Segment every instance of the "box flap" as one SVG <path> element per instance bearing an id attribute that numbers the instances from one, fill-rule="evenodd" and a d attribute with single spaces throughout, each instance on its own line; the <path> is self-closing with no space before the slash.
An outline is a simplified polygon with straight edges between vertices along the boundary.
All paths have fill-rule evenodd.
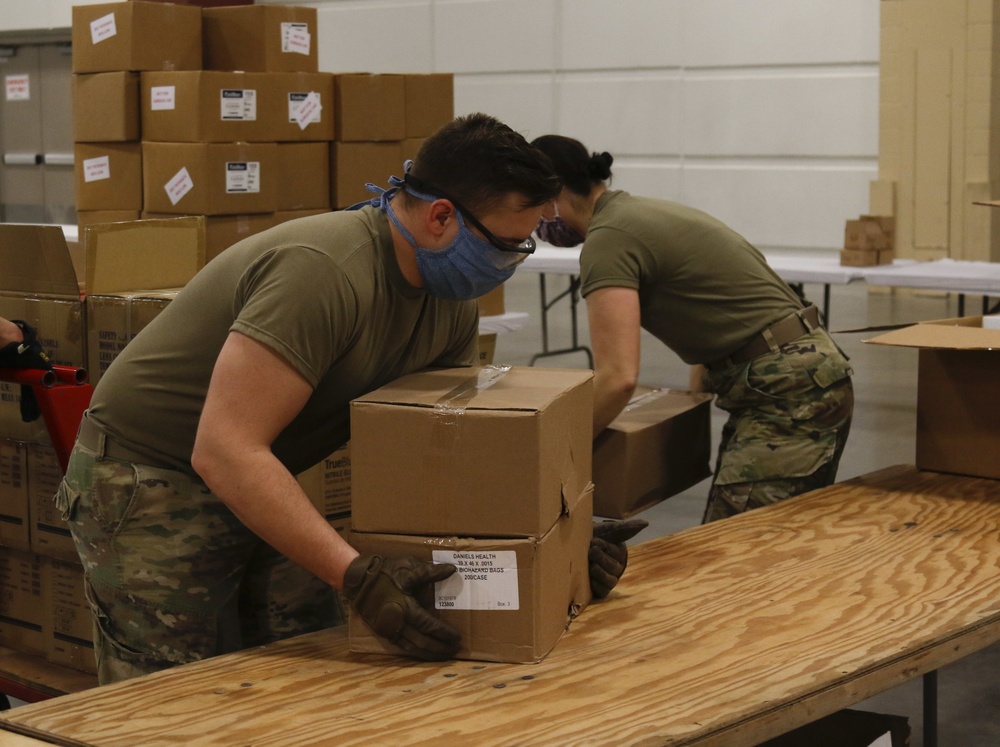
<path id="1" fill-rule="evenodd" d="M 422 407 L 438 407 L 455 411 L 470 409 L 509 410 L 542 410 L 568 388 L 585 382 L 593 376 L 593 371 L 578 369 L 538 368 L 522 366 L 492 366 L 436 369 L 410 374 L 355 400 L 359 403 L 395 404 Z"/>
<path id="2" fill-rule="evenodd" d="M 970 316 L 926 322 L 891 331 L 885 334 L 863 341 L 867 343 L 929 349 L 973 350 L 985 350 L 1000 349 L 1000 330 L 983 328 L 983 316 Z"/>
<path id="3" fill-rule="evenodd" d="M 178 218 L 154 219 L 87 225 L 84 229 L 83 242 L 86 254 L 86 289 L 89 294 L 94 294 L 133 290 L 151 290 L 183 287 L 204 266 L 206 253 L 205 219 L 202 215 Z"/>
<path id="4" fill-rule="evenodd" d="M 73 264 L 62 228 L 56 225 L 0 224 L 0 291 L 8 292 L 62 296 L 79 299 L 80 290 Z"/>

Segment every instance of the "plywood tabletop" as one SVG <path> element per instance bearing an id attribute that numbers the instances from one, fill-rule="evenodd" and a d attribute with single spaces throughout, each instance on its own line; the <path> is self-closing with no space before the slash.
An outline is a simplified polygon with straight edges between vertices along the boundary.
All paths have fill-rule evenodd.
<path id="1" fill-rule="evenodd" d="M 56 743 L 119 747 L 170 745 L 467 745 L 753 745 L 939 667 L 1000 640 L 1000 482 L 922 472 L 905 465 L 877 472 L 735 518 L 633 546 L 629 570 L 612 596 L 587 608 L 544 661 L 530 665 L 467 662 L 425 663 L 398 658 L 349 653 L 343 628 L 321 632 L 1 713 L 0 727 L 44 737 Z"/>

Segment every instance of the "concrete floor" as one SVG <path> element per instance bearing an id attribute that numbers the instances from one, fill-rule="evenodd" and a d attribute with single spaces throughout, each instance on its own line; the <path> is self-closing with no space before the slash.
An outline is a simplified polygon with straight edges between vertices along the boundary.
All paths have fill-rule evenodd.
<path id="1" fill-rule="evenodd" d="M 842 480 L 896 464 L 913 464 L 915 447 L 916 351 L 863 344 L 864 334 L 841 333 L 834 336 L 853 362 L 856 397 L 855 417 L 837 478 Z M 1000 644 L 996 644 L 938 671 L 938 744 L 942 747 L 1000 747 Z M 828 328 L 835 332 L 868 326 L 958 316 L 958 297 L 941 294 L 892 293 L 858 284 L 832 287 Z M 519 331 L 499 335 L 495 357 L 497 363 L 527 365 L 542 348 L 539 276 L 521 271 L 506 284 L 505 310 L 529 312 L 530 318 Z M 642 513 L 651 525 L 636 538 L 637 542 L 699 525 L 710 480 L 706 481 Z M 911 729 L 911 747 L 925 747 L 922 725 L 922 681 L 918 678 L 856 705 L 859 709 L 908 717 Z M 688 369 L 674 354 L 644 332 L 640 381 L 645 385 L 687 389 Z M 570 346 L 571 337 L 569 301 L 563 298 L 549 313 L 549 348 L 555 350 Z M 536 366 L 588 367 L 587 354 L 576 352 L 538 359 Z M 566 277 L 548 275 L 546 280 L 549 299 L 567 287 Z M 580 344 L 587 344 L 586 308 L 582 302 L 578 312 Z M 712 425 L 715 448 L 725 414 L 713 407 Z M 821 285 L 805 285 L 805 295 L 821 306 L 823 290 Z M 980 297 L 966 298 L 966 313 L 980 313 Z"/>

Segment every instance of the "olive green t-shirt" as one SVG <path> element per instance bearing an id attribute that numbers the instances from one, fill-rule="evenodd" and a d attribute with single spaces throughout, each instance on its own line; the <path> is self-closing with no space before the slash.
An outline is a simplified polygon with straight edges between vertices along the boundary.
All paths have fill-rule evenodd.
<path id="1" fill-rule="evenodd" d="M 601 287 L 624 287 L 639 290 L 641 326 L 668 346 L 687 364 L 706 363 L 725 357 L 746 343 L 754 334 L 803 306 L 795 292 L 769 267 L 762 254 L 744 238 L 718 220 L 698 210 L 673 202 L 633 196 L 623 191 L 608 191 L 597 200 L 594 216 L 581 251 L 581 292 L 584 297 Z"/>
<path id="2" fill-rule="evenodd" d="M 349 438 L 349 401 L 408 373 L 428 366 L 470 366 L 478 360 L 478 314 L 476 301 L 447 301 L 430 296 L 406 282 L 396 261 L 386 215 L 373 207 L 355 211 L 333 212 L 291 221 L 238 242 L 208 263 L 155 320 L 131 341 L 103 375 L 93 394 L 89 417 L 113 439 L 149 458 L 151 464 L 188 471 L 198 422 L 215 362 L 231 329 L 268 346 L 304 376 L 315 389 L 304 408 L 276 439 L 271 450 L 293 474 L 322 460 Z M 245 406 L 252 409 L 258 397 L 267 395 L 267 381 L 258 390 L 247 391 Z"/>

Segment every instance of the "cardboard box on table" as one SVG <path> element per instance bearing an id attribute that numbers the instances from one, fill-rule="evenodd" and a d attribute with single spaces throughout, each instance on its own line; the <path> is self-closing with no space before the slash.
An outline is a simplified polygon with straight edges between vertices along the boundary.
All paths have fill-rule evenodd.
<path id="1" fill-rule="evenodd" d="M 205 219 L 199 216 L 89 225 L 85 228 L 82 238 L 87 256 L 87 286 L 88 372 L 92 383 L 96 384 L 107 368 L 130 341 L 169 304 L 179 291 L 205 264 Z"/>
<path id="2" fill-rule="evenodd" d="M 139 74 L 135 72 L 117 71 L 103 73 L 81 74 L 73 76 L 73 136 L 75 142 L 134 142 L 140 140 L 140 113 Z"/>
<path id="3" fill-rule="evenodd" d="M 400 534 L 475 537 L 543 537 L 591 483 L 593 373 L 588 370 L 494 366 L 430 370 L 405 376 L 351 402 L 353 521 L 357 531 Z"/>
<path id="4" fill-rule="evenodd" d="M 78 235 L 82 237 L 85 226 L 101 223 L 113 223 L 139 220 L 141 216 L 141 210 L 77 210 L 77 217 Z M 82 273 L 78 272 L 81 279 L 85 277 L 85 268 Z"/>
<path id="5" fill-rule="evenodd" d="M 76 367 L 86 367 L 86 332 L 84 304 L 74 264 L 61 227 L 53 225 L 0 224 L 0 317 L 24 320 L 38 332 L 40 343 L 53 364 Z M 50 443 L 48 432 L 42 417 L 27 424 L 20 419 L 20 386 L 0 381 L 0 437 L 31 443 Z"/>
<path id="6" fill-rule="evenodd" d="M 74 73 L 87 73 L 115 71 L 172 70 L 196 70 L 202 68 L 202 10 L 198 7 L 135 0 L 131 2 L 106 3 L 91 5 L 73 5 L 72 10 L 72 68 Z"/>
<path id="7" fill-rule="evenodd" d="M 888 332 L 865 341 L 874 344 L 919 348 L 918 363 L 916 466 L 921 469 L 1000 479 L 1000 391 L 1000 326 L 996 317 L 971 316 L 920 323 Z"/>
<path id="8" fill-rule="evenodd" d="M 317 10 L 309 7 L 261 4 L 238 7 L 205 8 L 202 12 L 202 32 L 204 68 L 208 70 L 233 70 L 287 72 L 318 72 Z"/>
<path id="9" fill-rule="evenodd" d="M 279 222 L 276 213 L 252 213 L 246 214 L 193 216 L 203 218 L 205 231 L 205 262 L 210 261 L 231 246 L 248 237 L 272 227 Z M 179 217 L 171 214 L 143 211 L 142 219 L 158 219 Z"/>
<path id="10" fill-rule="evenodd" d="M 480 538 L 350 533 L 349 542 L 363 553 L 376 553 L 388 556 L 412 556 L 425 561 L 454 563 L 460 569 L 450 578 L 434 586 L 434 614 L 460 631 L 462 639 L 457 659 L 528 663 L 542 660 L 552 649 L 573 620 L 591 600 L 587 556 L 592 530 L 592 486 L 587 486 L 566 508 L 549 530 L 538 536 L 502 538 Z M 400 649 L 376 635 L 357 614 L 349 616 L 349 638 L 351 651 L 366 653 L 400 653 Z"/>
<path id="11" fill-rule="evenodd" d="M 711 474 L 710 394 L 640 387 L 628 405 L 593 442 L 594 515 L 611 518 L 628 518 L 696 484 Z"/>

